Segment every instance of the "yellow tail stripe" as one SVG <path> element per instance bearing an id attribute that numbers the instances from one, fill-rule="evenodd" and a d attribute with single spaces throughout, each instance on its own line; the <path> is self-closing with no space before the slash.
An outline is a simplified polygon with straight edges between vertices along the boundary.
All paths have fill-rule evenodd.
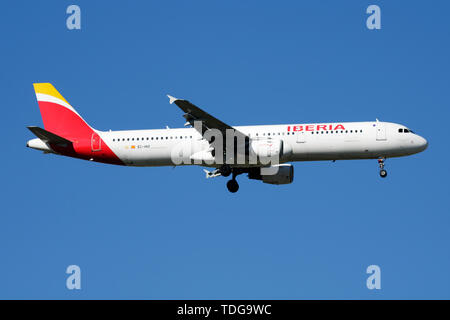
<path id="1" fill-rule="evenodd" d="M 68 104 L 70 105 L 59 92 L 55 89 L 53 85 L 49 83 L 35 83 L 33 84 L 35 92 L 38 93 L 46 94 L 57 98 L 64 101 Z"/>

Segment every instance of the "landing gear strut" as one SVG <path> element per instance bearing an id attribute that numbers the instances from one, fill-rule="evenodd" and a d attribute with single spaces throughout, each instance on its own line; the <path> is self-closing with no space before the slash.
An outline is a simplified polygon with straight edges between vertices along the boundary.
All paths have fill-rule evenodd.
<path id="1" fill-rule="evenodd" d="M 379 160 L 378 158 L 378 162 L 380 169 L 380 173 L 379 171 L 380 177 L 385 178 L 386 178 L 387 174 L 387 172 L 384 168 L 384 158 L 380 158 Z"/>
<path id="2" fill-rule="evenodd" d="M 242 173 L 237 169 L 233 168 L 235 169 L 231 169 L 232 177 L 232 179 L 227 182 L 227 186 L 228 190 L 232 193 L 236 193 L 238 191 L 239 187 L 239 185 L 236 179 L 236 177 L 237 175 Z"/>

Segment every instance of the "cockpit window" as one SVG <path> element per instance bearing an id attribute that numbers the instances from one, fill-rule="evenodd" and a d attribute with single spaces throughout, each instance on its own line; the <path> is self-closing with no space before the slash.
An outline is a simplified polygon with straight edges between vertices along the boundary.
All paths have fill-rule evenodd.
<path id="1" fill-rule="evenodd" d="M 411 130 L 406 128 L 399 128 L 398 131 L 400 133 L 413 133 L 415 132 Z"/>

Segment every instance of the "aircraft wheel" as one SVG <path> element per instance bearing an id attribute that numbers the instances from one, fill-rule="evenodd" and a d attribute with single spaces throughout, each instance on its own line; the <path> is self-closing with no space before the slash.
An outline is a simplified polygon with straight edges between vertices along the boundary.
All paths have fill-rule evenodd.
<path id="1" fill-rule="evenodd" d="M 235 179 L 232 179 L 227 182 L 227 187 L 230 192 L 233 193 L 237 192 L 239 188 L 239 185 Z"/>
<path id="2" fill-rule="evenodd" d="M 380 171 L 380 177 L 385 178 L 386 178 L 387 174 L 387 171 L 383 169 L 381 170 Z"/>

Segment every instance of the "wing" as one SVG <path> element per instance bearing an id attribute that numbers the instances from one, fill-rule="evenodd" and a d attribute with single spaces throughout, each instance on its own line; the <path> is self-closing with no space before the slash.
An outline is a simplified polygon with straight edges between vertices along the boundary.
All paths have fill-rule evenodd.
<path id="1" fill-rule="evenodd" d="M 186 100 L 182 100 L 168 95 L 171 104 L 175 103 L 179 108 L 185 112 L 183 116 L 189 124 L 195 128 L 203 135 L 206 130 L 211 129 L 216 129 L 222 132 L 223 137 L 226 137 L 226 130 L 233 130 L 236 136 L 240 136 L 243 138 L 247 137 L 245 134 L 237 130 L 231 126 L 214 117 L 208 113 Z M 201 132 L 199 131 L 200 129 L 193 125 L 195 121 L 201 121 Z"/>

